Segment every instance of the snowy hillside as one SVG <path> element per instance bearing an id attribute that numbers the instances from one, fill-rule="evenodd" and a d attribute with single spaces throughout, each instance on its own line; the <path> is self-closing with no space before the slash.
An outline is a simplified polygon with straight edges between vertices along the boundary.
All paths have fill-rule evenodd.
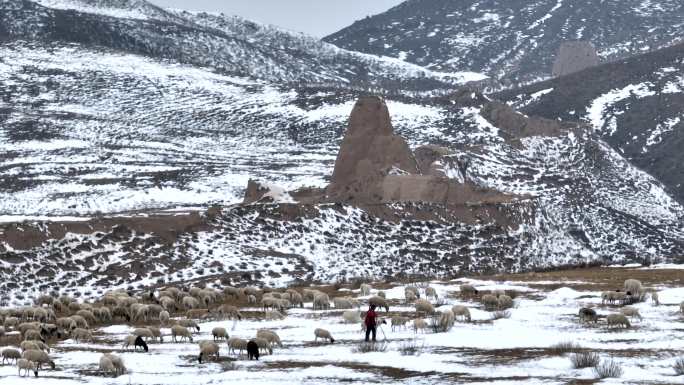
<path id="1" fill-rule="evenodd" d="M 209 68 L 224 74 L 245 76 L 264 81 L 320 83 L 342 83 L 356 85 L 371 85 L 397 89 L 401 83 L 402 89 L 410 88 L 423 91 L 451 87 L 464 82 L 484 79 L 482 75 L 472 73 L 436 74 L 429 70 L 394 59 L 349 52 L 305 36 L 293 34 L 232 17 L 163 10 L 143 0 L 42 0 L 34 2 L 27 0 L 3 0 L 0 4 L 0 36 L 6 36 L 5 40 L 28 40 L 34 43 L 76 43 L 87 49 L 112 49 L 180 63 Z"/>
<path id="2" fill-rule="evenodd" d="M 324 39 L 343 48 L 380 55 L 392 56 L 436 70 L 445 71 L 471 70 L 483 72 L 495 78 L 514 83 L 549 77 L 554 58 L 562 42 L 576 40 L 589 41 L 595 45 L 602 60 L 614 60 L 669 45 L 684 38 L 684 3 L 678 0 L 606 0 L 602 1 L 586 0 L 486 1 L 409 0 L 381 14 L 361 20 Z"/>
<path id="3" fill-rule="evenodd" d="M 636 165 L 661 180 L 680 202 L 684 202 L 684 173 L 681 169 L 684 121 L 684 45 L 680 44 L 672 47 L 586 70 L 580 73 L 504 92 L 495 96 L 506 101 L 514 107 L 531 115 L 583 121 L 623 156 Z"/>

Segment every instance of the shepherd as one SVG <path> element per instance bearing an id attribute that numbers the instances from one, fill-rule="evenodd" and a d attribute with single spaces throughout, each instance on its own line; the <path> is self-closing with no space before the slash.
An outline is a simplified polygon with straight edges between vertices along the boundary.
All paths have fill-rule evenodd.
<path id="1" fill-rule="evenodd" d="M 372 341 L 374 342 L 376 341 L 377 323 L 377 315 L 375 311 L 376 307 L 374 304 L 371 304 L 366 314 L 364 322 L 366 327 L 365 336 L 365 341 L 368 342 L 372 331 Z"/>

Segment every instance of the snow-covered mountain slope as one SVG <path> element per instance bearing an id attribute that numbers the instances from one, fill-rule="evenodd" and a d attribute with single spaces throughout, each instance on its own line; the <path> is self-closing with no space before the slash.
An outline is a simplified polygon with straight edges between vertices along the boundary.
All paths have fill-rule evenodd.
<path id="1" fill-rule="evenodd" d="M 613 60 L 665 46 L 684 38 L 684 3 L 678 0 L 546 0 L 524 1 L 472 0 L 464 1 L 442 0 L 409 0 L 383 13 L 358 21 L 346 28 L 323 39 L 341 47 L 357 51 L 395 57 L 436 70 L 448 71 L 463 70 L 477 70 L 504 81 L 516 83 L 550 76 L 554 58 L 562 42 L 576 40 L 591 41 L 603 60 Z"/>
<path id="2" fill-rule="evenodd" d="M 482 75 L 471 73 L 435 73 L 418 66 L 397 60 L 346 51 L 306 36 L 289 33 L 236 18 L 214 15 L 167 11 L 141 0 L 42 0 L 35 2 L 27 0 L 5 0 L 0 3 L 0 34 L 3 40 L 29 40 L 33 42 L 77 43 L 88 49 L 112 49 L 175 62 L 210 68 L 221 73 L 247 77 L 267 81 L 302 83 L 338 83 L 372 85 L 395 89 L 399 87 L 424 91 L 440 88 L 449 88 L 468 81 L 484 79 Z"/>
<path id="3" fill-rule="evenodd" d="M 580 120 L 591 126 L 595 132 L 631 162 L 661 180 L 680 202 L 684 202 L 684 171 L 681 166 L 684 158 L 681 150 L 684 144 L 684 43 L 669 48 L 589 69 L 576 74 L 499 93 L 496 97 L 506 101 L 514 107 L 528 114 L 566 120 Z"/>

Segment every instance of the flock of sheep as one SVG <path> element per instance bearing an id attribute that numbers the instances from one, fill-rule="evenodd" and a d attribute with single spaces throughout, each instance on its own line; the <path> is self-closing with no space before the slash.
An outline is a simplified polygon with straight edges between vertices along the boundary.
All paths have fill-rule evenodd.
<path id="1" fill-rule="evenodd" d="M 313 310 L 342 309 L 342 322 L 359 325 L 362 331 L 365 327 L 360 307 L 372 304 L 389 313 L 390 303 L 381 289 L 371 296 L 371 285 L 360 284 L 360 295 L 369 298 L 363 302 L 350 296 L 332 298 L 322 291 L 310 288 L 285 290 L 225 287 L 221 290 L 198 287 L 170 287 L 154 292 L 135 294 L 120 290 L 109 292 L 92 303 L 80 303 L 73 298 L 43 295 L 35 299 L 33 306 L 0 310 L 0 339 L 9 337 L 9 332 L 21 336 L 17 348 L 6 348 L 1 352 L 3 365 L 7 362 L 16 364 L 20 376 L 33 372 L 36 377 L 46 364 L 54 369 L 56 364 L 50 357 L 50 345 L 60 340 L 71 339 L 77 342 L 93 342 L 93 328 L 120 323 L 139 326 L 120 343 L 123 350 L 138 349 L 149 352 L 148 342 L 164 342 L 161 327 L 169 328 L 172 342 L 193 342 L 193 335 L 201 330 L 198 322 L 210 320 L 232 320 L 236 323 L 243 318 L 240 305 L 260 309 L 258 316 L 268 320 L 282 320 L 289 309 L 311 302 Z M 405 302 L 415 308 L 414 316 L 396 315 L 379 321 L 383 323 L 391 322 L 391 329 L 412 327 L 415 333 L 428 331 L 441 332 L 447 331 L 457 322 L 472 322 L 469 308 L 463 305 L 455 305 L 447 309 L 441 306 L 445 303 L 434 288 L 427 286 L 405 286 L 404 291 Z M 229 354 L 240 356 L 246 352 L 249 359 L 258 359 L 261 354 L 273 354 L 274 347 L 283 347 L 280 336 L 273 330 L 259 329 L 254 338 L 246 339 L 231 336 L 224 327 L 215 327 L 211 332 L 213 340 L 198 342 L 198 361 L 219 360 L 221 349 L 220 344 L 226 342 Z M 658 305 L 657 292 L 647 292 L 639 281 L 629 279 L 624 284 L 624 288 L 602 293 L 602 303 L 609 305 L 623 305 L 619 313 L 605 315 L 607 327 L 630 327 L 629 318 L 641 318 L 637 309 L 627 305 L 644 300 L 649 296 Z M 484 292 L 471 285 L 460 285 L 460 297 L 478 301 L 486 311 L 503 311 L 514 306 L 513 294 L 500 290 Z M 123 360 L 115 354 L 105 353 L 99 359 L 99 370 L 106 375 L 119 375 L 127 371 Z M 593 308 L 585 307 L 579 310 L 580 322 L 597 323 L 600 317 Z M 313 331 L 315 341 L 322 340 L 333 344 L 336 340 L 328 330 L 317 328 Z M 684 313 L 684 302 L 680 307 Z"/>

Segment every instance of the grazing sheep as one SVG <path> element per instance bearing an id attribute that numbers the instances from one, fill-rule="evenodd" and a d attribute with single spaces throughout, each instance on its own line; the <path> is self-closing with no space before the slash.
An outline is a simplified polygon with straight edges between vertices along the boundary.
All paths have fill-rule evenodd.
<path id="1" fill-rule="evenodd" d="M 454 325 L 455 321 L 455 317 L 454 314 L 451 310 L 447 310 L 443 312 L 442 313 L 439 318 L 438 323 L 440 330 L 447 331 L 451 329 Z"/>
<path id="2" fill-rule="evenodd" d="M 276 332 L 269 330 L 263 329 L 261 329 L 257 331 L 257 337 L 262 338 L 263 338 L 269 341 L 272 345 L 275 344 L 281 347 L 283 346 L 281 341 L 280 338 Z"/>
<path id="3" fill-rule="evenodd" d="M 396 316 L 391 318 L 391 328 L 394 332 L 395 328 L 406 328 L 406 324 L 409 320 L 409 317 Z"/>
<path id="4" fill-rule="evenodd" d="M 459 319 L 459 317 L 462 317 L 464 322 L 471 322 L 471 315 L 469 310 L 466 306 L 462 305 L 454 305 L 451 309 L 456 319 Z"/>
<path id="5" fill-rule="evenodd" d="M 263 352 L 271 355 L 273 354 L 273 350 L 271 344 L 268 340 L 264 338 L 257 337 L 250 340 L 256 343 L 260 351 L 260 354 L 263 350 Z"/>
<path id="6" fill-rule="evenodd" d="M 220 340 L 224 339 L 227 340 L 229 339 L 229 335 L 226 329 L 222 327 L 216 327 L 212 329 L 212 335 L 214 340 Z"/>
<path id="7" fill-rule="evenodd" d="M 199 326 L 194 320 L 188 319 L 181 319 L 183 320 L 179 320 L 178 323 L 179 325 L 188 328 L 194 328 L 198 332 L 200 331 L 200 327 Z"/>
<path id="8" fill-rule="evenodd" d="M 303 307 L 303 297 L 300 293 L 296 292 L 291 292 L 290 300 L 293 305 L 299 305 L 300 308 Z"/>
<path id="9" fill-rule="evenodd" d="M 214 342 L 210 341 L 201 341 L 200 344 L 200 352 L 198 357 L 198 361 L 201 365 L 203 357 L 207 357 L 214 356 L 217 361 L 219 358 L 219 352 L 220 350 L 219 345 Z"/>
<path id="10" fill-rule="evenodd" d="M 581 323 L 586 322 L 598 323 L 598 316 L 595 310 L 594 310 L 590 308 L 581 308 L 579 311 L 579 318 Z"/>
<path id="11" fill-rule="evenodd" d="M 345 323 L 352 323 L 352 324 L 361 322 L 361 315 L 360 311 L 345 311 L 342 316 L 343 318 Z"/>
<path id="12" fill-rule="evenodd" d="M 168 310 L 173 311 L 177 310 L 178 306 L 177 305 L 176 300 L 170 297 L 161 297 L 159 301 L 161 305 L 165 310 L 170 311 Z"/>
<path id="13" fill-rule="evenodd" d="M 72 315 L 70 318 L 76 322 L 77 327 L 87 329 L 89 328 L 89 325 L 85 318 L 79 315 Z"/>
<path id="14" fill-rule="evenodd" d="M 109 372 L 110 373 L 115 376 L 117 372 L 117 371 L 111 359 L 106 355 L 102 355 L 100 358 L 99 363 L 99 370 L 105 374 L 106 376 Z"/>
<path id="15" fill-rule="evenodd" d="M 200 307 L 200 303 L 198 299 L 194 297 L 190 296 L 186 296 L 182 298 L 182 304 L 185 309 L 193 309 L 198 308 Z"/>
<path id="16" fill-rule="evenodd" d="M 55 300 L 52 296 L 48 295 L 41 295 L 34 300 L 35 305 L 40 306 L 44 305 L 51 306 L 55 301 Z"/>
<path id="17" fill-rule="evenodd" d="M 22 354 L 19 350 L 11 348 L 7 348 L 2 351 L 1 356 L 2 354 L 2 364 L 4 365 L 5 361 L 12 362 L 10 361 L 14 360 L 15 364 L 17 360 L 21 358 Z"/>
<path id="18" fill-rule="evenodd" d="M 231 298 L 238 299 L 240 296 L 240 290 L 234 287 L 228 286 L 223 288 L 223 292 L 224 296 L 229 297 L 233 297 Z"/>
<path id="19" fill-rule="evenodd" d="M 338 297 L 333 299 L 333 302 L 336 309 L 351 309 L 355 307 L 352 299 L 348 297 Z"/>
<path id="20" fill-rule="evenodd" d="M 406 302 L 413 302 L 417 300 L 418 298 L 414 292 L 412 291 L 405 291 L 405 298 Z"/>
<path id="21" fill-rule="evenodd" d="M 331 344 L 335 342 L 335 339 L 334 339 L 329 331 L 321 328 L 316 328 L 314 331 L 315 337 L 315 341 L 317 342 L 319 338 L 326 340 L 329 340 Z"/>
<path id="22" fill-rule="evenodd" d="M 638 318 L 640 322 L 641 321 L 642 317 L 638 309 L 630 306 L 627 306 L 620 309 L 620 313 L 628 317 L 633 318 L 631 319 Z"/>
<path id="23" fill-rule="evenodd" d="M 432 287 L 429 287 L 429 286 L 425 288 L 425 294 L 426 298 L 433 298 L 436 300 L 438 297 L 436 290 Z"/>
<path id="24" fill-rule="evenodd" d="M 24 341 L 20 343 L 20 348 L 22 352 L 28 350 L 41 350 L 46 351 L 48 354 L 50 351 L 49 347 L 44 343 L 40 341 Z"/>
<path id="25" fill-rule="evenodd" d="M 222 305 L 217 308 L 216 312 L 221 319 L 233 319 L 242 320 L 242 314 L 236 306 L 230 305 Z"/>
<path id="26" fill-rule="evenodd" d="M 111 322 L 112 320 L 112 315 L 110 309 L 106 307 L 100 307 L 93 310 L 94 315 L 100 323 Z"/>
<path id="27" fill-rule="evenodd" d="M 627 279 L 624 283 L 624 288 L 626 292 L 631 293 L 631 296 L 636 299 L 639 300 L 643 299 L 643 295 L 645 294 L 645 290 L 642 284 L 639 280 L 633 279 Z"/>
<path id="28" fill-rule="evenodd" d="M 96 324 L 97 320 L 93 312 L 89 310 L 80 310 L 75 314 L 77 315 L 84 318 L 89 324 Z"/>
<path id="29" fill-rule="evenodd" d="M 378 296 L 374 296 L 370 298 L 369 297 L 368 303 L 369 301 L 369 305 L 374 305 L 379 308 L 384 308 L 386 312 L 389 312 L 389 305 L 386 299 Z"/>
<path id="30" fill-rule="evenodd" d="M 384 299 L 386 298 L 386 294 L 385 291 L 378 291 L 377 293 L 377 297 L 378 296 Z"/>
<path id="31" fill-rule="evenodd" d="M 159 317 L 160 322 L 162 325 L 166 325 L 168 324 L 170 319 L 170 315 L 168 311 L 165 310 L 160 312 Z"/>
<path id="32" fill-rule="evenodd" d="M 24 335 L 30 330 L 40 331 L 40 324 L 37 322 L 27 322 L 19 324 L 17 328 L 22 335 Z"/>
<path id="33" fill-rule="evenodd" d="M 461 284 L 459 290 L 460 288 L 461 295 L 465 297 L 469 297 L 478 295 L 479 291 L 472 285 L 468 284 Z"/>
<path id="34" fill-rule="evenodd" d="M 607 324 L 608 328 L 616 327 L 620 328 L 618 327 L 630 328 L 631 326 L 630 322 L 624 314 L 609 314 L 607 317 Z"/>
<path id="35" fill-rule="evenodd" d="M 413 325 L 414 333 L 418 333 L 419 330 L 422 330 L 424 333 L 428 328 L 428 324 L 426 320 L 422 319 L 418 318 L 420 319 L 416 319 L 413 321 Z"/>
<path id="36" fill-rule="evenodd" d="M 153 338 L 153 341 L 163 343 L 163 337 L 160 329 L 156 327 L 150 326 L 148 326 L 147 329 L 149 329 L 152 334 Z"/>
<path id="37" fill-rule="evenodd" d="M 276 310 L 269 310 L 271 311 L 267 311 L 264 316 L 265 320 L 282 320 L 284 317 L 284 315 L 278 311 Z"/>
<path id="38" fill-rule="evenodd" d="M 145 342 L 149 341 L 150 339 L 154 340 L 155 338 L 154 334 L 152 332 L 149 328 L 138 328 L 134 330 L 132 334 L 144 338 Z"/>
<path id="39" fill-rule="evenodd" d="M 124 342 L 122 346 L 123 349 L 127 349 L 131 346 L 133 346 L 135 351 L 139 347 L 146 352 L 150 351 L 146 343 L 141 336 L 133 335 L 128 335 L 124 340 Z"/>
<path id="40" fill-rule="evenodd" d="M 28 376 L 30 371 L 34 372 L 35 377 L 38 377 L 38 369 L 35 363 L 23 358 L 17 360 L 16 364 L 17 364 L 19 376 L 22 377 L 22 370 L 24 371 L 26 376 Z"/>
<path id="41" fill-rule="evenodd" d="M 20 321 L 18 317 L 10 316 L 5 318 L 3 326 L 7 329 L 11 328 L 15 328 L 19 325 Z"/>
<path id="42" fill-rule="evenodd" d="M 659 300 L 659 296 L 657 292 L 655 291 L 651 293 L 651 299 L 655 306 L 659 306 L 660 304 Z"/>
<path id="43" fill-rule="evenodd" d="M 248 341 L 241 338 L 231 337 L 227 342 L 227 343 L 229 347 L 229 353 L 235 353 L 236 349 L 238 352 L 238 354 L 242 354 L 243 350 L 247 349 L 248 343 Z M 258 352 L 258 345 L 257 347 L 257 354 Z"/>
<path id="44" fill-rule="evenodd" d="M 254 357 L 258 362 L 259 358 L 259 347 L 257 343 L 252 340 L 246 343 L 246 348 L 250 362 Z"/>
<path id="45" fill-rule="evenodd" d="M 42 369 L 42 364 L 50 364 L 51 369 L 55 370 L 55 363 L 49 357 L 47 353 L 41 350 L 27 350 L 22 353 L 21 357 L 37 364 L 38 369 Z"/>
<path id="46" fill-rule="evenodd" d="M 405 296 L 406 298 L 408 292 L 409 293 L 413 293 L 417 300 L 418 299 L 420 298 L 420 292 L 417 286 L 407 286 L 404 288 Z"/>
<path id="47" fill-rule="evenodd" d="M 417 313 L 433 314 L 434 312 L 434 308 L 432 304 L 428 301 L 423 299 L 419 299 L 415 301 L 415 308 Z"/>
<path id="48" fill-rule="evenodd" d="M 498 308 L 501 310 L 512 308 L 514 304 L 513 300 L 510 296 L 503 294 L 498 297 Z"/>
<path id="49" fill-rule="evenodd" d="M 264 312 L 268 309 L 279 309 L 281 305 L 279 299 L 272 297 L 269 296 L 267 297 L 262 298 L 261 304 L 263 308 Z"/>
<path id="50" fill-rule="evenodd" d="M 360 285 L 360 293 L 363 297 L 364 296 L 370 295 L 372 287 L 368 284 L 364 283 Z"/>
<path id="51" fill-rule="evenodd" d="M 24 340 L 27 341 L 31 341 L 36 340 L 45 342 L 39 330 L 31 329 L 24 334 Z"/>
<path id="52" fill-rule="evenodd" d="M 86 341 L 93 342 L 93 338 L 92 334 L 89 330 L 81 328 L 75 328 L 71 333 L 71 337 L 74 341 L 79 342 Z"/>
<path id="53" fill-rule="evenodd" d="M 126 368 L 123 361 L 119 356 L 109 353 L 105 353 L 103 356 L 107 357 L 112 363 L 114 366 L 115 370 L 115 374 L 120 375 L 125 373 L 126 372 Z"/>
<path id="54" fill-rule="evenodd" d="M 324 293 L 320 293 L 314 297 L 313 304 L 313 310 L 318 310 L 316 309 L 325 310 L 330 309 L 330 300 L 328 295 Z"/>
<path id="55" fill-rule="evenodd" d="M 177 337 L 179 336 L 181 337 L 181 341 L 190 340 L 188 341 L 193 342 L 192 336 L 190 332 L 186 327 L 179 325 L 175 325 L 171 327 L 171 333 L 173 342 L 177 342 Z"/>
<path id="56" fill-rule="evenodd" d="M 494 295 L 490 294 L 486 294 L 482 296 L 481 300 L 482 304 L 486 307 L 484 308 L 489 311 L 498 309 L 499 307 L 499 302 L 498 298 Z"/>
<path id="57" fill-rule="evenodd" d="M 209 309 L 191 309 L 186 312 L 186 318 L 189 319 L 203 319 L 207 318 L 210 314 Z"/>

